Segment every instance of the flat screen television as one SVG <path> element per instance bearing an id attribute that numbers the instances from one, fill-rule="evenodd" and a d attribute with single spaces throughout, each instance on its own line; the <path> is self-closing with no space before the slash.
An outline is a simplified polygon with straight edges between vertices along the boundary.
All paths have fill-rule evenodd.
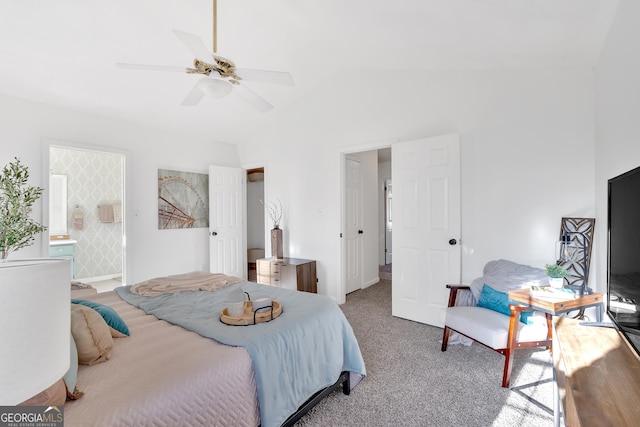
<path id="1" fill-rule="evenodd" d="M 607 313 L 620 331 L 634 348 L 636 352 L 640 354 L 640 181 L 640 167 L 608 180 L 608 238 L 607 281 Z"/>

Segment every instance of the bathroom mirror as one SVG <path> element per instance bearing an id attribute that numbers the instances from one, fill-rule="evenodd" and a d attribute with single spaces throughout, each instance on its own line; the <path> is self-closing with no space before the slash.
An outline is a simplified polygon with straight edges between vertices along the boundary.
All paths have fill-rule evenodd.
<path id="1" fill-rule="evenodd" d="M 49 226 L 50 236 L 61 235 L 67 234 L 67 176 L 60 174 L 51 174 L 49 187 L 50 191 L 49 198 Z"/>

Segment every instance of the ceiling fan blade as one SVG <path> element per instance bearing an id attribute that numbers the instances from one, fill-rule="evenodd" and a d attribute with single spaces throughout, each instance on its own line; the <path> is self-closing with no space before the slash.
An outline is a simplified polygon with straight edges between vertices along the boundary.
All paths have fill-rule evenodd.
<path id="1" fill-rule="evenodd" d="M 175 66 L 153 65 L 138 64 L 117 63 L 116 64 L 119 68 L 143 70 L 158 71 L 186 72 L 189 70 L 185 67 Z"/>
<path id="2" fill-rule="evenodd" d="M 181 103 L 182 106 L 193 106 L 198 104 L 204 96 L 206 94 L 202 90 L 199 85 L 201 81 L 198 81 L 186 96 Z"/>
<path id="3" fill-rule="evenodd" d="M 293 78 L 290 73 L 285 72 L 260 70 L 236 68 L 235 71 L 238 76 L 243 80 L 260 82 L 274 84 L 290 86 L 294 86 Z"/>
<path id="4" fill-rule="evenodd" d="M 241 85 L 235 85 L 233 89 L 233 93 L 234 93 L 245 101 L 257 110 L 261 112 L 266 112 L 272 109 L 274 105 L 272 105 L 264 99 L 249 89 L 245 86 L 240 84 Z"/>
<path id="5" fill-rule="evenodd" d="M 216 63 L 212 53 L 206 46 L 201 38 L 193 34 L 173 29 L 173 31 L 176 35 L 182 42 L 192 53 L 196 58 L 206 63 Z"/>

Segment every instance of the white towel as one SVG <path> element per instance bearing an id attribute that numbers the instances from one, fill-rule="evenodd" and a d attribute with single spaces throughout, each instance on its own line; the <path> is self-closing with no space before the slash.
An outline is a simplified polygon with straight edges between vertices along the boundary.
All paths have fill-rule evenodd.
<path id="1" fill-rule="evenodd" d="M 113 222 L 117 223 L 121 223 L 122 221 L 122 217 L 123 213 L 121 204 L 113 204 Z"/>
<path id="2" fill-rule="evenodd" d="M 106 205 L 100 205 L 99 208 L 99 216 L 100 222 L 105 223 L 113 223 L 114 221 L 114 212 L 113 205 L 108 205 L 104 204 Z"/>
<path id="3" fill-rule="evenodd" d="M 73 226 L 75 230 L 83 230 L 83 217 L 84 215 L 82 210 L 78 208 L 74 210 L 73 215 Z"/>

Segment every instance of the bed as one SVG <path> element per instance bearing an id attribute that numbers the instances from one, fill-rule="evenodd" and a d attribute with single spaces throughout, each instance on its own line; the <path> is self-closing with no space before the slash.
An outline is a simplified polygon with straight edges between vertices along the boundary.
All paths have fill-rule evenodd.
<path id="1" fill-rule="evenodd" d="M 91 365 L 78 365 L 76 386 L 84 395 L 65 404 L 65 421 L 68 426 L 193 425 L 220 426 L 269 426 L 291 425 L 322 397 L 339 387 L 347 394 L 366 374 L 363 360 L 352 330 L 336 304 L 326 297 L 246 282 L 239 282 L 215 291 L 170 292 L 150 297 L 135 295 L 128 286 L 101 294 L 72 292 L 72 298 L 78 298 L 112 308 L 129 329 L 130 335 L 113 339 L 113 346 L 108 359 Z M 250 294 L 270 296 L 282 304 L 282 315 L 270 322 L 247 326 L 231 326 L 220 323 L 219 317 L 228 294 L 240 291 Z M 309 345 L 309 338 L 317 343 Z"/>

